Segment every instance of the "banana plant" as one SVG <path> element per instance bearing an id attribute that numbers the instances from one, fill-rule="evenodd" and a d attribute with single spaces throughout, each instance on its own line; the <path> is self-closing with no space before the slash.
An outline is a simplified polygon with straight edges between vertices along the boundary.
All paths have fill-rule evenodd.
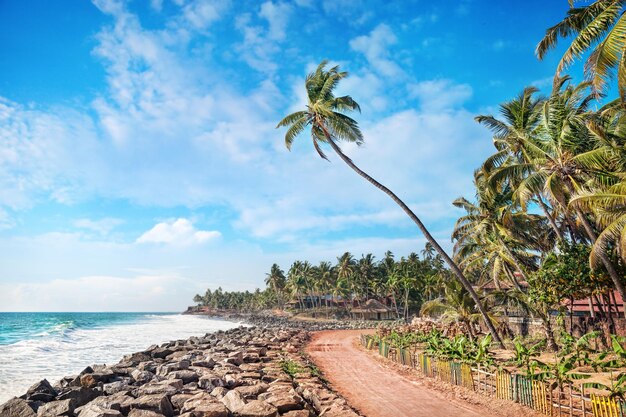
<path id="1" fill-rule="evenodd" d="M 473 362 L 477 364 L 488 366 L 492 366 L 495 361 L 493 355 L 488 350 L 491 345 L 492 339 L 491 333 L 479 340 L 476 344 L 476 349 L 473 358 Z"/>
<path id="2" fill-rule="evenodd" d="M 518 337 L 513 340 L 515 357 L 510 361 L 518 367 L 518 368 L 525 369 L 528 376 L 533 376 L 537 368 L 545 366 L 545 364 L 535 358 L 539 356 L 542 348 L 545 347 L 546 341 L 545 339 L 531 345 L 524 345 L 519 337 Z"/>
<path id="3" fill-rule="evenodd" d="M 611 381 L 610 385 L 606 385 L 598 382 L 589 382 L 581 384 L 586 388 L 592 388 L 605 390 L 609 392 L 609 396 L 615 398 L 615 397 L 625 399 L 626 391 L 626 373 L 619 373 L 616 378 L 613 378 L 613 374 L 611 374 Z"/>

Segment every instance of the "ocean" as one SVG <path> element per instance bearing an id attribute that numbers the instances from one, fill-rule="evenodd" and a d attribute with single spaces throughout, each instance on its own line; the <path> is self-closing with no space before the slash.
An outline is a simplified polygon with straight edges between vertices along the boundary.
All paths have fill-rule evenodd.
<path id="1" fill-rule="evenodd" d="M 123 355 L 143 350 L 151 345 L 236 327 L 241 324 L 206 317 L 165 313 L 0 313 L 0 404 L 13 397 L 21 395 L 34 383 L 44 378 L 54 383 L 64 376 L 78 373 L 90 364 L 110 364 L 117 363 Z"/>

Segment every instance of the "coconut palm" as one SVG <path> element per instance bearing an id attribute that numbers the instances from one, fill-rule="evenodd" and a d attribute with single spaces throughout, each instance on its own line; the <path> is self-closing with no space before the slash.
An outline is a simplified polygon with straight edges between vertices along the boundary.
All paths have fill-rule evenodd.
<path id="1" fill-rule="evenodd" d="M 481 316 L 477 313 L 475 303 L 466 290 L 455 281 L 446 283 L 443 297 L 425 302 L 422 306 L 420 312 L 421 316 L 439 317 L 445 322 L 456 322 L 463 323 L 468 330 L 469 336 L 473 339 L 475 335 L 473 328 L 474 324 L 478 322 Z M 491 321 L 495 321 L 495 317 L 491 317 Z"/>
<path id="2" fill-rule="evenodd" d="M 543 59 L 547 52 L 557 45 L 559 37 L 565 38 L 574 37 L 561 59 L 556 71 L 556 82 L 566 68 L 586 53 L 590 52 L 584 67 L 585 77 L 589 79 L 596 93 L 603 91 L 607 83 L 616 73 L 619 92 L 622 102 L 626 102 L 626 17 L 624 8 L 626 4 L 625 0 L 597 0 L 587 6 L 579 7 L 571 7 L 562 21 L 547 30 L 546 34 L 537 47 L 536 52 L 539 59 Z"/>
<path id="3" fill-rule="evenodd" d="M 495 340 L 502 344 L 500 337 L 497 332 L 478 296 L 469 282 L 455 263 L 428 231 L 423 223 L 403 201 L 393 192 L 356 166 L 350 158 L 343 153 L 336 141 L 344 141 L 358 144 L 363 144 L 363 137 L 357 122 L 344 113 L 352 111 L 361 111 L 358 103 L 350 96 L 335 97 L 334 90 L 340 81 L 349 74 L 339 70 L 338 66 L 326 69 L 328 61 L 322 61 L 314 72 L 308 75 L 305 82 L 305 86 L 308 98 L 306 109 L 289 114 L 279 122 L 277 127 L 288 127 L 285 137 L 286 147 L 290 149 L 295 138 L 306 129 L 310 129 L 313 145 L 317 152 L 322 158 L 328 159 L 321 148 L 320 144 L 328 144 L 339 157 L 343 161 L 360 176 L 385 193 L 404 210 L 407 215 L 413 220 L 424 235 L 451 268 L 455 276 L 466 289 L 475 301 L 480 312 Z"/>
<path id="4" fill-rule="evenodd" d="M 282 269 L 275 263 L 274 263 L 271 268 L 270 272 L 266 274 L 265 283 L 272 291 L 275 295 L 280 308 L 283 308 L 284 305 L 283 294 L 286 284 L 286 278 Z"/>
<path id="5" fill-rule="evenodd" d="M 497 152 L 491 156 L 483 163 L 482 172 L 491 173 L 494 169 L 511 164 L 528 162 L 529 156 L 523 145 L 527 141 L 536 137 L 541 123 L 541 111 L 544 100 L 536 97 L 538 90 L 534 87 L 526 87 L 520 94 L 513 99 L 500 105 L 500 120 L 490 115 L 477 116 L 475 120 L 488 128 L 494 133 L 493 142 Z M 560 239 L 564 238 L 562 228 L 557 225 L 558 216 L 553 208 L 546 203 L 541 193 L 537 194 L 519 202 L 524 210 L 528 201 L 534 201 L 543 211 L 556 235 Z M 507 179 L 508 183 L 500 186 L 516 187 L 521 178 L 511 177 Z"/>
<path id="6" fill-rule="evenodd" d="M 526 271 L 529 266 L 534 270 L 535 264 L 522 264 L 521 258 L 529 260 L 534 258 L 527 252 L 520 257 L 512 250 L 512 246 L 528 251 L 541 249 L 543 242 L 541 231 L 545 229 L 544 224 L 545 220 L 541 217 L 519 210 L 512 200 L 513 192 L 506 183 L 495 184 L 497 188 L 490 187 L 483 171 L 479 170 L 475 172 L 475 182 L 477 203 L 473 203 L 462 197 L 457 199 L 452 203 L 457 207 L 462 208 L 467 212 L 456 221 L 452 237 L 455 242 L 455 254 L 461 261 L 472 252 L 466 251 L 477 243 L 484 247 L 491 246 L 491 254 L 499 254 L 500 261 L 492 264 L 496 267 L 503 261 L 513 266 L 520 275 L 528 282 Z M 497 287 L 498 274 L 492 274 Z"/>
<path id="7" fill-rule="evenodd" d="M 589 103 L 594 98 L 587 93 L 589 83 L 583 83 L 577 86 L 568 85 L 569 77 L 563 77 L 559 82 L 551 95 L 543 104 L 541 126 L 536 138 L 529 138 L 520 143 L 526 157 L 526 162 L 512 163 L 494 170 L 491 178 L 496 182 L 511 178 L 522 178 L 517 187 L 514 198 L 527 201 L 531 196 L 543 193 L 547 196 L 553 205 L 558 205 L 565 211 L 575 215 L 577 220 L 581 224 L 586 236 L 592 243 L 596 242 L 598 235 L 591 222 L 578 206 L 573 206 L 571 211 L 568 204 L 571 197 L 590 182 L 601 181 L 607 174 L 598 168 L 598 159 L 602 158 L 593 147 L 594 143 L 587 125 Z M 614 282 L 615 287 L 622 297 L 626 297 L 626 290 L 616 269 L 606 252 L 598 252 L 598 256 Z M 624 304 L 626 308 L 626 298 Z"/>

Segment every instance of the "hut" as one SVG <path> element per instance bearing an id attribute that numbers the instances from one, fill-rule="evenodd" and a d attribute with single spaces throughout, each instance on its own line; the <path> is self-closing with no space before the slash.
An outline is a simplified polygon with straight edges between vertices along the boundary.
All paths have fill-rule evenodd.
<path id="1" fill-rule="evenodd" d="M 353 319 L 368 320 L 385 320 L 394 318 L 394 311 L 377 300 L 373 299 L 368 299 L 364 304 L 359 307 L 353 307 L 350 312 Z"/>

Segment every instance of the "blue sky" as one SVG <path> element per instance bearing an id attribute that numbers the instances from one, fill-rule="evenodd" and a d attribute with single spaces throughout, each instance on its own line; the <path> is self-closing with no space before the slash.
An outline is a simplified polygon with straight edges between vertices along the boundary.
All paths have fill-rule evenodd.
<path id="1" fill-rule="evenodd" d="M 533 50 L 546 28 L 559 20 L 567 9 L 567 2 L 423 1 L 320 1 L 304 0 L 232 1 L 152 0 L 148 1 L 72 0 L 60 7 L 52 0 L 0 1 L 0 307 L 2 311 L 183 310 L 195 293 L 219 286 L 230 290 L 260 287 L 273 261 L 287 269 L 294 259 L 333 260 L 343 252 L 383 254 L 388 248 L 400 256 L 422 249 L 425 240 L 395 205 L 333 157 L 330 163 L 318 158 L 304 135 L 289 153 L 275 125 L 284 115 L 304 105 L 303 77 L 326 57 L 352 74 L 339 89 L 361 103 L 360 123 L 367 141 L 363 147 L 343 146 L 354 161 L 404 199 L 449 249 L 449 234 L 459 212 L 449 203 L 459 195 L 472 196 L 472 172 L 491 151 L 490 134 L 472 120 L 476 114 L 496 112 L 498 104 L 532 83 L 547 91 L 559 56 L 558 51 L 539 63 Z"/>

